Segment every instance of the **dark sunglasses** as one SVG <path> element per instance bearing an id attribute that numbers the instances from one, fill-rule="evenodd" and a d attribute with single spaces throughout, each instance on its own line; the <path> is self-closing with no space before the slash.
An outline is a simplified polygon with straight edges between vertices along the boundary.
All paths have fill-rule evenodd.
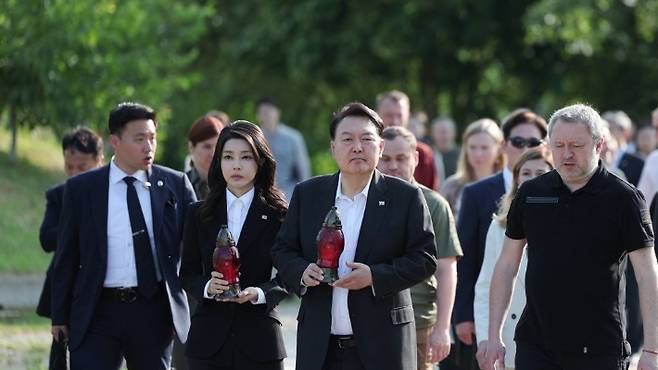
<path id="1" fill-rule="evenodd" d="M 509 143 L 510 141 L 511 145 L 519 149 L 522 149 L 527 147 L 531 148 L 536 147 L 544 143 L 544 141 L 533 137 L 528 139 L 521 137 L 517 136 L 509 138 Z"/>

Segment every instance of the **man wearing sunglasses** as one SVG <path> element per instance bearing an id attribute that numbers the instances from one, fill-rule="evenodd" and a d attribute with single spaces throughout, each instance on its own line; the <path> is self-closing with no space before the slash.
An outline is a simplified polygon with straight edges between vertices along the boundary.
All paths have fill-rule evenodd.
<path id="1" fill-rule="evenodd" d="M 528 109 L 517 109 L 504 119 L 502 123 L 502 129 L 505 141 L 501 147 L 506 156 L 506 166 L 503 171 L 465 187 L 462 194 L 460 211 L 458 216 L 457 229 L 464 255 L 458 262 L 458 282 L 453 317 L 457 336 L 464 346 L 457 356 L 462 357 L 461 363 L 473 363 L 472 369 L 477 369 L 477 363 L 474 359 L 475 348 L 469 347 L 476 343 L 473 313 L 474 287 L 478 277 L 483 260 L 486 236 L 492 215 L 496 210 L 499 199 L 511 185 L 512 179 L 512 169 L 519 157 L 527 150 L 531 148 L 546 148 L 545 141 L 547 134 L 547 125 L 545 119 Z"/>

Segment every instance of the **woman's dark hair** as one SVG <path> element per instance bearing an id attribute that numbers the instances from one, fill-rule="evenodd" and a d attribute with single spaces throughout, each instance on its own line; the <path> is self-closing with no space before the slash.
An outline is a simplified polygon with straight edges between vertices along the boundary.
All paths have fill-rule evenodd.
<path id="1" fill-rule="evenodd" d="M 158 126 L 156 118 L 156 113 L 153 108 L 142 104 L 131 102 L 122 102 L 115 107 L 110 113 L 108 121 L 108 126 L 110 134 L 117 135 L 121 135 L 121 132 L 127 123 L 131 121 L 144 119 L 149 120 L 153 120 L 156 127 Z"/>
<path id="2" fill-rule="evenodd" d="M 283 193 L 275 185 L 275 179 L 276 163 L 270 148 L 261 129 L 256 125 L 248 121 L 238 120 L 224 128 L 220 134 L 208 175 L 209 194 L 200 209 L 201 219 L 206 221 L 212 219 L 221 200 L 225 195 L 227 184 L 222 172 L 221 165 L 222 152 L 226 142 L 232 139 L 240 139 L 245 141 L 250 147 L 253 153 L 258 167 L 254 182 L 255 196 L 260 198 L 265 204 L 275 211 L 284 214 L 287 210 L 287 205 Z"/>
<path id="3" fill-rule="evenodd" d="M 103 152 L 103 139 L 97 134 L 88 128 L 84 127 L 78 127 L 73 130 L 66 133 L 62 139 L 62 151 L 73 150 L 86 154 L 91 154 L 94 158 L 98 158 Z"/>

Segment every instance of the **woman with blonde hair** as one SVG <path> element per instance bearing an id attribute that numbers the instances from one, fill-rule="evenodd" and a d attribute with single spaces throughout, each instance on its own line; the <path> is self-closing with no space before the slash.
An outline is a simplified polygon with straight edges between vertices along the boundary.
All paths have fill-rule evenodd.
<path id="1" fill-rule="evenodd" d="M 532 149 L 522 154 L 513 168 L 513 178 L 512 185 L 508 191 L 502 198 L 498 212 L 494 215 L 487 234 L 485 247 L 484 258 L 478 279 L 475 286 L 474 313 L 476 336 L 478 340 L 478 352 L 476 356 L 479 362 L 483 365 L 484 355 L 481 351 L 485 348 L 484 341 L 488 341 L 489 309 L 489 289 L 495 265 L 502 250 L 509 208 L 520 186 L 526 181 L 534 178 L 552 170 L 553 165 L 549 156 L 544 151 Z M 515 343 L 513 339 L 515 328 L 526 302 L 525 289 L 526 251 L 524 250 L 508 314 L 503 329 L 503 342 L 507 344 L 505 359 L 506 369 L 514 369 Z"/>
<path id="2" fill-rule="evenodd" d="M 487 118 L 483 118 L 469 124 L 463 134 L 461 150 L 456 173 L 448 178 L 442 185 L 440 192 L 448 201 L 456 219 L 459 209 L 462 191 L 466 185 L 489 176 L 501 170 L 504 166 L 504 159 L 501 147 L 504 140 L 503 132 L 494 120 Z"/>

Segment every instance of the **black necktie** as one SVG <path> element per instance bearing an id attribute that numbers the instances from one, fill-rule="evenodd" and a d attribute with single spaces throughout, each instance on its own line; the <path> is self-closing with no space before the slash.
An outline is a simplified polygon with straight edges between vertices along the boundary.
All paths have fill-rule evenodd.
<path id="1" fill-rule="evenodd" d="M 130 221 L 132 231 L 133 243 L 139 292 L 146 297 L 152 297 L 157 291 L 157 280 L 153 254 L 144 218 L 135 187 L 134 186 L 135 178 L 127 175 L 123 180 L 127 183 L 127 202 Z"/>

